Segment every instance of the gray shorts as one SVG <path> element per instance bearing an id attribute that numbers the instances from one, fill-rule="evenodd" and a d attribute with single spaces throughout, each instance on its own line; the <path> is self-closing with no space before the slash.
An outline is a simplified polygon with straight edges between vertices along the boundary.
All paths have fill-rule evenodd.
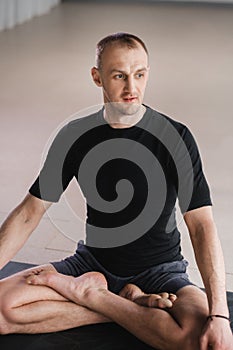
<path id="1" fill-rule="evenodd" d="M 152 267 L 136 275 L 127 277 L 121 277 L 113 274 L 106 270 L 95 258 L 84 244 L 80 241 L 77 249 L 74 255 L 67 258 L 61 261 L 51 263 L 59 273 L 72 276 L 77 277 L 87 272 L 94 271 L 101 272 L 105 277 L 108 283 L 108 289 L 117 295 L 126 284 L 131 283 L 136 285 L 146 293 L 155 293 L 166 292 L 175 294 L 180 289 L 188 285 L 194 285 L 190 281 L 186 271 L 188 264 L 186 260 L 177 261 L 165 263 Z"/>

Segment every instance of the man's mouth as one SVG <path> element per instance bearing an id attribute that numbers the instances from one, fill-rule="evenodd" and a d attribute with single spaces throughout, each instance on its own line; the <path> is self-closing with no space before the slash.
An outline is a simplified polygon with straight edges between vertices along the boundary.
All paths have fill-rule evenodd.
<path id="1" fill-rule="evenodd" d="M 135 96 L 131 97 L 127 97 L 123 98 L 123 101 L 127 103 L 132 103 L 137 101 L 137 97 Z"/>

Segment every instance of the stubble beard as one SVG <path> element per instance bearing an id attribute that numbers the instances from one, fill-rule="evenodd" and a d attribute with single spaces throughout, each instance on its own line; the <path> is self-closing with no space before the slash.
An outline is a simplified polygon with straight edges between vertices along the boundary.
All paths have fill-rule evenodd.
<path id="1" fill-rule="evenodd" d="M 136 114 L 140 111 L 141 107 L 141 105 L 140 103 L 136 103 L 118 102 L 108 102 L 106 107 L 109 112 L 114 116 L 131 116 Z"/>

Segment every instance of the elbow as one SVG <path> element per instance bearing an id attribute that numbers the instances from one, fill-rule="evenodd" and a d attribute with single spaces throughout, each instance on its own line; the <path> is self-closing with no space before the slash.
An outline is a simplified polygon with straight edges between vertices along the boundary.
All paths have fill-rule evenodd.
<path id="1" fill-rule="evenodd" d="M 216 225 L 213 218 L 212 211 L 210 207 L 203 207 L 191 211 L 186 213 L 184 217 L 187 226 L 191 237 L 202 237 L 209 234 L 213 235 L 213 234 L 217 233 Z"/>
<path id="2" fill-rule="evenodd" d="M 35 212 L 33 209 L 22 203 L 21 203 L 14 209 L 11 215 L 12 215 L 14 219 L 22 225 L 32 228 L 36 227 L 41 218 L 43 214 L 41 213 Z"/>
<path id="3" fill-rule="evenodd" d="M 196 225 L 193 229 L 194 230 L 190 230 L 190 234 L 192 235 L 204 237 L 202 236 L 210 234 L 212 235 L 217 233 L 217 229 L 214 220 L 208 220 L 203 222 L 202 222 Z"/>

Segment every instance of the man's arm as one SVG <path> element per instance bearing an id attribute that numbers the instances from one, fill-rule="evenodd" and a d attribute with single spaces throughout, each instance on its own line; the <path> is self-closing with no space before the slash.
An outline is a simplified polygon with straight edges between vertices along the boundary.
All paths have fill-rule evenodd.
<path id="1" fill-rule="evenodd" d="M 213 217 L 211 207 L 207 206 L 185 213 L 184 218 L 189 230 L 190 236 L 192 243 L 198 267 L 200 271 L 206 290 L 207 295 L 208 297 L 210 313 L 213 314 L 222 314 L 228 316 L 229 311 L 228 311 L 226 299 L 225 280 L 225 270 L 223 256 L 221 247 Z"/>
<path id="2" fill-rule="evenodd" d="M 11 212 L 7 218 L 3 223 L 0 229 L 0 270 L 5 266 L 20 249 L 24 244 L 30 235 L 37 226 L 46 210 L 49 208 L 52 203 L 44 201 L 35 197 L 30 194 L 27 194 L 24 200 Z"/>
<path id="3" fill-rule="evenodd" d="M 208 298 L 209 306 L 209 313 L 221 315 L 229 317 L 229 312 L 227 304 L 225 281 L 225 269 L 223 255 L 215 224 L 213 218 L 211 206 L 206 206 L 188 212 L 183 215 L 188 228 L 194 251 L 198 267 L 202 277 Z M 208 341 L 208 343 L 215 342 L 226 343 L 228 347 L 216 347 L 216 349 L 232 349 L 232 335 L 230 329 L 229 323 L 227 320 L 220 318 L 214 318 L 213 321 L 209 321 L 202 340 L 203 345 Z M 206 346 L 202 345 L 203 350 Z"/>

